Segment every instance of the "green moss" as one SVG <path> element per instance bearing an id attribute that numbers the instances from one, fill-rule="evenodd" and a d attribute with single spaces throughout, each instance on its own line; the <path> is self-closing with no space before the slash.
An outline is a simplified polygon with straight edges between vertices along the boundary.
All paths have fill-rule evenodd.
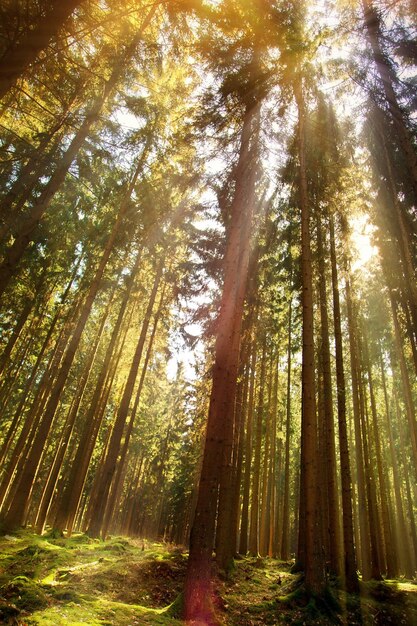
<path id="1" fill-rule="evenodd" d="M 309 599 L 308 594 L 303 586 L 298 586 L 297 588 L 291 591 L 287 594 L 283 596 L 279 596 L 278 599 L 279 602 L 285 605 L 292 606 L 307 606 Z"/>
<path id="2" fill-rule="evenodd" d="M 9 602 L 15 605 L 18 609 L 27 611 L 28 612 L 33 612 L 38 609 L 45 608 L 48 604 L 48 599 L 44 591 L 41 586 L 25 576 L 18 576 L 14 578 L 0 589 L 1 595 Z"/>
<path id="3" fill-rule="evenodd" d="M 126 544 L 124 544 L 120 542 L 115 542 L 117 543 L 106 544 L 108 545 L 103 546 L 102 550 L 107 551 L 118 553 L 126 552 L 127 549 Z"/>
<path id="4" fill-rule="evenodd" d="M 184 603 L 184 598 L 181 592 L 176 598 L 170 605 L 161 611 L 161 615 L 164 615 L 168 617 L 178 618 L 179 619 L 183 613 Z"/>
<path id="5" fill-rule="evenodd" d="M 187 558 L 181 551 L 170 550 L 167 545 L 115 537 L 102 541 L 80 534 L 67 538 L 49 536 L 35 537 L 26 531 L 9 540 L 0 537 L 0 564 L 5 580 L 3 586 L 20 583 L 0 607 L 0 623 L 20 619 L 19 611 L 24 612 L 24 624 L 36 626 L 184 626 L 180 619 L 182 612 L 182 590 Z M 374 616 L 387 616 L 386 623 L 417 623 L 417 586 L 396 581 L 361 583 L 362 597 L 348 594 L 336 587 L 319 597 L 313 597 L 305 592 L 301 578 L 288 573 L 289 564 L 267 558 L 259 562 L 251 556 L 236 560 L 236 569 L 231 577 L 218 581 L 216 610 L 227 626 L 257 625 L 278 626 L 286 623 L 294 625 L 327 626 L 333 624 L 374 623 Z M 35 565 L 36 576 L 17 576 L 29 565 Z M 16 600 L 22 591 L 23 605 L 18 605 Z M 1 616 L 3 605 L 6 617 Z"/>

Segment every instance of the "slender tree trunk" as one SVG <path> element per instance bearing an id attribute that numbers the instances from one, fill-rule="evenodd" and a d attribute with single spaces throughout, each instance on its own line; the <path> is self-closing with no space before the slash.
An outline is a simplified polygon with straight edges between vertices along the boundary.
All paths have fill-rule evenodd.
<path id="1" fill-rule="evenodd" d="M 248 549 L 249 510 L 250 484 L 251 477 L 252 457 L 253 439 L 252 435 L 254 410 L 255 378 L 257 354 L 256 340 L 252 342 L 252 352 L 250 370 L 249 392 L 247 421 L 245 443 L 245 463 L 243 488 L 242 509 L 240 534 L 239 553 L 243 555 L 247 555 Z"/>
<path id="2" fill-rule="evenodd" d="M 334 225 L 333 217 L 331 214 L 329 220 L 330 234 L 330 246 L 332 273 L 333 311 L 336 360 L 337 401 L 340 457 L 340 464 L 342 495 L 344 559 L 344 569 L 345 585 L 348 592 L 357 592 L 359 589 L 355 548 L 352 501 L 353 502 L 350 460 L 346 414 L 346 389 L 344 367 L 341 319 L 339 286 L 336 256 Z"/>
<path id="3" fill-rule="evenodd" d="M 393 323 L 394 325 L 394 338 L 397 357 L 400 367 L 401 376 L 400 376 L 409 429 L 413 459 L 413 465 L 415 477 L 417 478 L 417 424 L 415 412 L 415 408 L 412 394 L 410 380 L 406 362 L 404 356 L 402 343 L 400 326 L 398 318 L 396 304 L 393 298 L 393 294 L 390 293 Z"/>
<path id="4" fill-rule="evenodd" d="M 261 459 L 262 447 L 262 438 L 264 411 L 264 391 L 267 358 L 266 353 L 266 333 L 264 329 L 263 333 L 262 354 L 260 367 L 259 392 L 258 403 L 256 409 L 256 436 L 254 444 L 254 458 L 252 480 L 252 486 L 250 506 L 249 553 L 253 556 L 258 556 L 259 552 L 259 500 Z"/>
<path id="5" fill-rule="evenodd" d="M 33 300 L 28 300 L 23 309 L 19 317 L 7 344 L 4 349 L 1 355 L 0 360 L 0 375 L 1 375 L 7 364 L 12 351 L 30 314 L 32 310 L 33 304 Z"/>
<path id="6" fill-rule="evenodd" d="M 12 480 L 15 473 L 18 475 L 22 468 L 25 458 L 24 452 L 25 445 L 28 450 L 31 444 L 48 397 L 48 393 L 55 378 L 55 372 L 59 367 L 66 343 L 71 334 L 73 321 L 78 312 L 80 302 L 77 302 L 64 324 L 55 346 L 51 353 L 48 364 L 45 369 L 33 399 L 31 407 L 27 414 L 21 431 L 17 440 L 3 476 L 0 488 L 0 500 L 3 516 L 5 511 L 4 501 L 6 494 L 9 495 L 12 486 Z"/>
<path id="7" fill-rule="evenodd" d="M 278 405 L 279 379 L 279 354 L 278 350 L 275 359 L 275 368 L 272 392 L 272 429 L 271 456 L 269 465 L 268 480 L 268 502 L 267 535 L 267 552 L 269 557 L 276 558 L 278 551 L 278 538 L 276 532 L 277 521 L 276 517 L 277 489 L 277 427 Z M 281 429 L 282 427 L 282 419 L 281 421 Z"/>
<path id="8" fill-rule="evenodd" d="M 360 415 L 362 434 L 365 485 L 368 508 L 368 512 L 370 535 L 371 579 L 382 580 L 382 569 L 381 565 L 382 561 L 381 533 L 378 506 L 376 496 L 375 478 L 373 468 L 373 463 L 371 466 L 371 445 L 366 392 L 361 363 L 358 363 L 360 380 L 359 389 Z M 359 353 L 363 354 L 363 347 L 360 341 L 359 346 Z"/>
<path id="9" fill-rule="evenodd" d="M 405 437 L 402 418 L 397 395 L 395 393 L 395 403 L 397 415 L 397 420 L 400 439 L 400 459 L 403 469 L 403 477 L 405 484 L 408 515 L 411 536 L 413 549 L 411 555 L 413 559 L 413 569 L 415 575 L 415 569 L 417 566 L 417 531 L 415 517 L 415 509 L 411 492 L 408 467 L 406 460 L 405 451 L 406 447 L 405 442 Z"/>
<path id="10" fill-rule="evenodd" d="M 239 388 L 237 396 L 235 413 L 237 417 L 237 427 L 238 431 L 237 436 L 237 450 L 235 450 L 235 455 L 236 459 L 233 468 L 233 500 L 231 508 L 232 512 L 231 533 L 231 538 L 230 543 L 235 553 L 238 549 L 239 516 L 243 462 L 245 439 L 244 434 L 245 422 L 247 418 L 248 412 L 249 370 L 249 355 L 250 345 L 248 341 L 245 348 L 245 354 L 242 365 L 242 379 L 239 384 Z"/>
<path id="11" fill-rule="evenodd" d="M 397 574 L 396 556 L 394 552 L 394 543 L 391 526 L 386 481 L 382 456 L 380 433 L 375 396 L 373 379 L 369 355 L 369 350 L 366 339 L 364 336 L 364 351 L 365 367 L 367 372 L 369 388 L 372 422 L 372 431 L 375 447 L 380 500 L 381 504 L 382 524 L 383 533 L 386 571 L 387 578 L 394 578 Z"/>
<path id="12" fill-rule="evenodd" d="M 399 564 L 399 570 L 409 578 L 413 576 L 413 570 L 410 555 L 410 547 L 408 537 L 407 526 L 405 520 L 401 489 L 401 484 L 398 465 L 397 454 L 395 448 L 391 420 L 391 414 L 388 396 L 385 371 L 382 350 L 380 352 L 380 366 L 382 385 L 384 394 L 385 412 L 385 422 L 388 435 L 389 445 L 389 459 L 393 472 L 394 493 L 396 506 L 397 520 L 397 552 Z"/>
<path id="13" fill-rule="evenodd" d="M 32 488 L 33 480 L 38 468 L 43 451 L 44 444 L 50 429 L 66 382 L 84 329 L 87 322 L 96 296 L 99 290 L 102 278 L 129 205 L 129 201 L 138 177 L 143 167 L 143 160 L 141 156 L 120 208 L 111 232 L 109 236 L 98 267 L 96 271 L 75 329 L 70 340 L 48 401 L 28 458 L 23 471 L 20 476 L 16 478 L 16 495 L 5 518 L 5 524 L 11 528 L 19 526 L 23 521 L 25 517 L 30 493 Z"/>
<path id="14" fill-rule="evenodd" d="M 73 430 L 75 425 L 76 419 L 91 372 L 98 348 L 113 299 L 114 293 L 114 289 L 101 320 L 94 343 L 86 362 L 84 368 L 75 396 L 67 415 L 55 453 L 53 462 L 46 482 L 43 489 L 37 513 L 35 524 L 37 533 L 42 534 L 44 529 L 53 494 L 58 481 L 59 475 Z"/>
<path id="15" fill-rule="evenodd" d="M 368 505 L 365 488 L 364 461 L 364 456 L 362 438 L 359 393 L 358 358 L 358 351 L 356 327 L 349 279 L 346 275 L 345 286 L 346 284 L 346 298 L 348 318 L 349 337 L 350 349 L 350 359 L 352 386 L 352 396 L 355 439 L 356 471 L 357 475 L 359 510 L 360 542 L 362 570 L 362 578 L 367 581 L 371 576 L 370 532 L 368 514 L 367 509 Z"/>
<path id="16" fill-rule="evenodd" d="M 266 556 L 268 552 L 269 534 L 270 500 L 270 489 L 269 470 L 275 451 L 272 454 L 273 429 L 276 437 L 276 413 L 273 413 L 271 405 L 272 391 L 274 379 L 273 374 L 273 369 L 274 357 L 273 350 L 270 359 L 270 365 L 269 367 L 267 391 L 268 395 L 265 420 L 265 437 L 261 489 L 261 501 L 259 521 L 259 549 L 261 556 Z M 278 367 L 275 371 L 278 372 Z"/>
<path id="17" fill-rule="evenodd" d="M 41 349 L 38 354 L 30 375 L 23 390 L 21 399 L 15 411 L 12 422 L 3 441 L 0 453 L 0 466 L 3 464 L 20 422 L 23 417 L 24 409 L 37 374 L 45 353 L 48 347 L 56 326 L 62 316 L 61 308 L 65 304 L 77 273 L 81 262 L 82 256 L 80 256 L 75 266 L 69 282 L 64 292 L 59 301 L 61 306 L 56 312 L 49 327 L 45 338 L 43 341 Z"/>
<path id="18" fill-rule="evenodd" d="M 281 548 L 280 553 L 283 560 L 289 560 L 289 522 L 290 478 L 290 455 L 291 433 L 291 379 L 292 357 L 291 353 L 292 347 L 292 295 L 289 302 L 288 315 L 287 356 L 287 374 L 286 397 L 286 429 L 285 452 L 284 478 L 283 513 Z"/>
<path id="19" fill-rule="evenodd" d="M 135 262 L 126 285 L 126 289 L 104 358 L 103 364 L 100 371 L 81 435 L 80 440 L 70 472 L 67 484 L 62 495 L 53 527 L 61 531 L 67 530 L 71 534 L 74 519 L 81 495 L 87 472 L 92 450 L 98 434 L 101 421 L 97 419 L 100 412 L 101 398 L 110 367 L 112 357 L 114 353 L 131 293 L 139 266 L 141 254 L 138 251 Z"/>
<path id="20" fill-rule="evenodd" d="M 141 395 L 153 346 L 154 339 L 157 331 L 158 323 L 161 318 L 164 302 L 166 283 L 164 283 L 157 311 L 156 312 L 152 329 L 149 339 L 144 362 L 129 422 L 128 422 L 119 461 L 116 470 L 111 493 L 109 497 L 103 522 L 102 535 L 107 536 L 116 504 L 120 495 L 120 490 L 122 486 L 122 474 L 126 461 L 130 440 Z"/>
<path id="21" fill-rule="evenodd" d="M 165 254 L 163 254 L 158 265 L 141 330 L 120 405 L 118 409 L 101 475 L 101 479 L 93 496 L 95 505 L 94 506 L 93 515 L 88 527 L 88 533 L 94 537 L 98 537 L 102 528 L 108 496 L 113 479 L 119 454 L 121 440 L 127 417 L 130 403 L 145 343 L 149 325 L 165 264 Z"/>
<path id="22" fill-rule="evenodd" d="M 400 254 L 404 276 L 404 286 L 413 322 L 413 346 L 416 347 L 417 321 L 417 290 L 415 268 L 415 261 L 412 254 L 413 246 L 413 242 L 409 230 L 406 226 L 399 201 L 390 157 L 384 135 L 381 139 L 388 175 L 388 180 L 394 211 L 394 218 L 397 226 L 395 234 L 398 242 L 398 247 Z"/>
<path id="23" fill-rule="evenodd" d="M 18 174 L 17 178 L 0 201 L 0 217 L 2 224 L 0 231 L 0 241 L 4 240 L 18 225 L 22 216 L 20 212 L 31 195 L 36 186 L 51 166 L 62 139 L 63 131 L 60 133 L 64 125 L 68 121 L 69 115 L 76 102 L 82 100 L 86 81 L 84 76 L 78 83 L 70 101 L 66 105 L 58 119 L 43 137 L 31 156 Z"/>

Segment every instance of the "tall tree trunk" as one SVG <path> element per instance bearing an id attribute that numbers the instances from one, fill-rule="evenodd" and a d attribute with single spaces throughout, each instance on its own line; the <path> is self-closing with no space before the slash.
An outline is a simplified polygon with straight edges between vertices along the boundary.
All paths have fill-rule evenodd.
<path id="1" fill-rule="evenodd" d="M 371 443 L 365 383 L 362 368 L 362 363 L 358 362 L 358 367 L 360 384 L 359 386 L 360 417 L 361 423 L 364 465 L 364 471 L 366 494 L 368 506 L 368 512 L 370 535 L 371 578 L 377 580 L 382 580 L 382 559 L 381 532 L 378 505 L 376 497 L 376 490 L 373 464 L 371 464 Z M 362 342 L 359 341 L 359 334 L 358 332 L 359 354 L 363 354 L 363 349 Z"/>
<path id="2" fill-rule="evenodd" d="M 410 554 L 410 547 L 408 539 L 408 533 L 405 518 L 402 498 L 401 487 L 397 455 L 395 448 L 391 419 L 391 414 L 386 381 L 385 369 L 383 360 L 382 349 L 380 352 L 380 366 L 382 385 L 384 394 L 385 412 L 385 422 L 388 435 L 389 445 L 389 459 L 393 472 L 394 493 L 396 506 L 397 520 L 396 526 L 397 534 L 397 552 L 399 564 L 399 570 L 409 578 L 413 576 L 413 569 Z"/>
<path id="3" fill-rule="evenodd" d="M 265 423 L 265 436 L 261 488 L 261 500 L 259 523 L 259 550 L 262 557 L 268 555 L 269 539 L 269 530 L 270 508 L 271 495 L 270 466 L 275 455 L 275 449 L 272 453 L 272 446 L 276 439 L 276 412 L 273 411 L 272 402 L 272 392 L 274 388 L 275 377 L 274 372 L 274 351 L 271 349 L 267 388 L 267 395 Z M 276 365 L 276 373 L 278 373 L 278 368 Z"/>
<path id="4" fill-rule="evenodd" d="M 120 404 L 118 409 L 107 452 L 103 465 L 100 481 L 93 496 L 95 505 L 92 518 L 88 527 L 88 533 L 94 537 L 98 537 L 102 528 L 108 496 L 113 479 L 120 450 L 120 444 L 127 418 L 131 399 L 147 335 L 148 329 L 165 264 L 165 253 L 159 261 L 141 330 Z"/>
<path id="5" fill-rule="evenodd" d="M 312 264 L 310 234 L 310 215 L 307 182 L 305 138 L 305 113 L 302 77 L 298 76 L 294 84 L 294 93 L 298 111 L 298 133 L 299 183 L 299 198 L 301 213 L 301 239 L 302 311 L 302 415 L 301 438 L 301 475 L 300 532 L 303 536 L 304 544 L 304 552 L 302 565 L 305 572 L 305 583 L 308 590 L 314 593 L 322 593 L 325 582 L 321 550 L 319 546 L 318 500 L 319 494 L 318 472 L 317 417 L 314 344 Z"/>
<path id="6" fill-rule="evenodd" d="M 244 433 L 245 424 L 248 414 L 248 403 L 249 381 L 250 376 L 249 367 L 249 359 L 250 343 L 248 339 L 245 348 L 245 353 L 242 364 L 242 379 L 239 384 L 239 388 L 237 396 L 235 413 L 237 418 L 237 427 L 238 431 L 237 438 L 237 450 L 235 450 L 235 460 L 233 468 L 233 500 L 231 508 L 232 512 L 231 533 L 231 538 L 230 542 L 235 553 L 238 549 L 238 542 L 240 503 L 243 462 L 245 440 Z"/>
<path id="7" fill-rule="evenodd" d="M 149 339 L 141 374 L 130 418 L 125 432 L 123 444 L 116 470 L 111 492 L 109 496 L 102 527 L 102 536 L 107 536 L 108 530 L 111 524 L 113 513 L 119 497 L 123 481 L 122 480 L 123 470 L 126 463 L 130 440 L 141 395 L 146 375 L 151 354 L 152 354 L 153 344 L 159 322 L 165 302 L 165 294 L 166 282 L 164 282 L 157 311 L 156 311 L 151 333 Z"/>
<path id="8" fill-rule="evenodd" d="M 319 294 L 321 329 L 321 334 L 323 386 L 323 415 L 324 421 L 323 428 L 324 442 L 323 440 L 324 455 L 326 462 L 326 478 L 327 484 L 325 489 L 327 504 L 328 518 L 325 529 L 328 533 L 330 568 L 333 573 L 339 576 L 341 572 L 341 543 L 339 517 L 339 501 L 337 487 L 336 456 L 334 428 L 332 381 L 329 332 L 328 307 L 326 281 L 325 249 L 323 244 L 322 223 L 318 216 L 317 221 L 318 263 L 319 277 Z"/>
<path id="9" fill-rule="evenodd" d="M 262 447 L 262 440 L 264 412 L 264 391 L 267 355 L 266 354 L 266 331 L 263 329 L 262 352 L 260 370 L 259 388 L 258 391 L 259 395 L 256 410 L 256 436 L 254 444 L 254 456 L 250 510 L 249 550 L 249 553 L 253 556 L 258 556 L 259 550 L 259 500 L 261 459 Z"/>
<path id="10" fill-rule="evenodd" d="M 358 351 L 356 324 L 351 292 L 349 277 L 347 275 L 345 280 L 346 292 L 346 299 L 348 318 L 349 341 L 350 347 L 350 359 L 352 386 L 352 397 L 355 439 L 356 472 L 357 476 L 359 511 L 360 543 L 362 570 L 362 578 L 367 581 L 371 576 L 370 534 L 368 513 L 367 511 L 368 505 L 365 487 L 364 462 L 364 455 L 362 439 L 360 407 L 359 396 Z"/>
<path id="11" fill-rule="evenodd" d="M 278 405 L 279 381 L 279 354 L 277 349 L 275 364 L 275 370 L 272 391 L 272 428 L 271 455 L 268 474 L 268 509 L 269 511 L 267 521 L 267 553 L 270 558 L 277 558 L 279 538 L 282 534 L 277 536 L 276 530 L 277 524 L 276 505 L 278 500 L 277 493 L 277 475 L 278 471 L 277 456 L 277 427 Z M 282 418 L 281 420 L 280 429 L 282 428 Z"/>
<path id="12" fill-rule="evenodd" d="M 31 299 L 26 302 L 26 303 L 13 329 L 13 332 L 10 337 L 0 357 L 0 376 L 8 363 L 12 351 L 31 312 L 33 307 L 33 300 Z"/>
<path id="13" fill-rule="evenodd" d="M 245 463 L 243 487 L 242 509 L 239 548 L 239 553 L 243 555 L 247 555 L 248 549 L 249 510 L 250 486 L 252 461 L 253 439 L 252 433 L 253 429 L 254 404 L 255 388 L 255 378 L 257 354 L 257 348 L 256 341 L 252 340 L 252 352 L 250 368 L 249 394 L 248 403 L 248 409 L 245 442 Z"/>
<path id="14" fill-rule="evenodd" d="M 89 408 L 86 417 L 80 440 L 70 472 L 67 484 L 63 492 L 54 523 L 54 528 L 63 531 L 67 528 L 69 534 L 71 534 L 74 518 L 77 510 L 86 476 L 93 447 L 98 433 L 101 420 L 97 419 L 100 412 L 100 400 L 118 339 L 139 266 L 141 254 L 138 251 L 135 262 L 126 285 L 126 289 L 104 358 Z"/>
<path id="15" fill-rule="evenodd" d="M 415 504 L 412 497 L 410 484 L 408 463 L 406 461 L 405 449 L 406 450 L 404 429 L 403 426 L 403 422 L 398 400 L 398 397 L 395 393 L 395 402 L 397 417 L 397 421 L 400 438 L 400 459 L 403 469 L 403 479 L 405 483 L 408 515 L 413 550 L 411 555 L 413 559 L 413 571 L 417 566 L 417 531 L 415 517 Z"/>
<path id="16" fill-rule="evenodd" d="M 339 287 L 339 283 L 337 266 L 333 215 L 330 215 L 329 219 L 333 301 L 334 334 L 335 340 L 337 399 L 341 477 L 342 495 L 344 559 L 344 571 L 345 585 L 348 592 L 357 592 L 359 588 L 355 549 L 352 502 L 352 485 L 346 414 L 346 389 L 344 367 L 341 319 Z"/>
<path id="17" fill-rule="evenodd" d="M 291 392 L 292 344 L 292 294 L 289 301 L 288 316 L 287 353 L 287 370 L 286 393 L 286 428 L 285 451 L 284 474 L 284 485 L 282 527 L 282 534 L 280 555 L 283 560 L 289 560 L 289 515 L 290 511 L 289 507 L 290 493 L 290 455 L 291 433 Z"/>
<path id="18" fill-rule="evenodd" d="M 21 210 L 29 199 L 36 186 L 48 170 L 52 163 L 61 141 L 64 130 L 60 132 L 64 126 L 65 122 L 69 121 L 70 113 L 76 102 L 82 100 L 86 81 L 86 77 L 79 80 L 70 100 L 65 107 L 58 119 L 45 134 L 37 146 L 33 149 L 33 153 L 19 172 L 17 178 L 4 195 L 0 202 L 0 220 L 2 224 L 0 230 L 0 241 L 4 240 L 17 226 L 22 216 Z"/>
<path id="19" fill-rule="evenodd" d="M 249 260 L 252 219 L 255 200 L 255 184 L 257 176 L 257 149 L 259 130 L 259 104 L 250 101 L 245 112 L 239 158 L 236 173 L 236 182 L 224 262 L 224 284 L 218 321 L 212 384 L 207 429 L 196 509 L 190 539 L 190 551 L 185 584 L 185 619 L 211 619 L 214 611 L 212 600 L 212 552 L 214 540 L 218 498 L 218 491 L 222 470 L 229 461 L 225 455 L 233 433 L 233 414 L 238 370 L 239 342 L 235 339 L 240 336 Z"/>
<path id="20" fill-rule="evenodd" d="M 25 420 L 4 473 L 0 487 L 0 505 L 2 508 L 2 514 L 4 517 L 5 509 L 4 502 L 6 493 L 10 501 L 9 495 L 13 487 L 12 481 L 14 474 L 19 475 L 25 461 L 24 448 L 28 450 L 32 442 L 40 419 L 47 400 L 49 391 L 55 379 L 55 373 L 60 365 L 65 346 L 72 332 L 74 319 L 78 313 L 80 303 L 78 300 L 74 306 L 62 328 L 55 346 L 50 355 L 49 360 L 40 381 L 31 406 L 25 418 Z"/>
<path id="21" fill-rule="evenodd" d="M 0 467 L 3 463 L 16 433 L 24 413 L 24 409 L 29 397 L 29 395 L 41 364 L 45 353 L 48 348 L 56 326 L 62 317 L 62 313 L 61 309 L 66 302 L 72 286 L 75 279 L 83 256 L 81 254 L 75 266 L 72 275 L 67 286 L 59 300 L 61 306 L 57 310 L 49 326 L 48 330 L 29 377 L 23 390 L 21 399 L 14 413 L 12 421 L 4 438 L 0 452 Z M 65 315 L 63 322 L 65 324 Z"/>
<path id="22" fill-rule="evenodd" d="M 25 518 L 29 498 L 33 483 L 43 452 L 44 444 L 50 429 L 66 382 L 83 332 L 87 322 L 96 296 L 99 290 L 102 278 L 129 205 L 129 200 L 142 167 L 142 160 L 141 158 L 120 206 L 119 211 L 91 284 L 75 329 L 71 337 L 58 373 L 42 419 L 40 423 L 28 458 L 21 474 L 16 479 L 16 495 L 5 517 L 5 525 L 11 528 L 19 526 Z"/>
<path id="23" fill-rule="evenodd" d="M 114 292 L 114 288 L 101 320 L 92 348 L 85 364 L 81 378 L 78 384 L 76 393 L 67 415 L 56 449 L 52 465 L 42 493 L 35 522 L 36 530 L 39 534 L 43 533 L 54 490 L 57 484 L 62 465 L 75 424 L 79 408 L 82 401 L 96 355 L 99 344 L 110 309 L 113 300 Z"/>
<path id="24" fill-rule="evenodd" d="M 413 467 L 415 476 L 417 479 L 417 425 L 414 402 L 411 388 L 410 379 L 404 355 L 401 334 L 400 326 L 398 318 L 397 309 L 392 293 L 390 293 L 391 306 L 394 329 L 394 339 L 396 350 L 397 359 L 399 363 L 401 376 L 400 377 L 409 428 L 409 433 L 413 458 Z"/>
<path id="25" fill-rule="evenodd" d="M 364 353 L 365 367 L 367 371 L 372 421 L 372 431 L 375 448 L 380 500 L 381 506 L 382 522 L 382 526 L 384 545 L 386 573 L 389 579 L 398 576 L 396 561 L 396 556 L 394 552 L 394 543 L 392 533 L 386 481 L 382 456 L 381 440 L 380 435 L 380 426 L 378 423 L 378 417 L 375 396 L 373 379 L 369 354 L 369 349 L 366 338 L 364 335 Z"/>

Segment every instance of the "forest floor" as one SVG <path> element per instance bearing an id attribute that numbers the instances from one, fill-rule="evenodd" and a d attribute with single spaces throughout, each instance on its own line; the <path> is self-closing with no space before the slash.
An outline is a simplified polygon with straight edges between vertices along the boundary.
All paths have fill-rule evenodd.
<path id="1" fill-rule="evenodd" d="M 180 626 L 184 623 L 175 617 L 176 600 L 182 588 L 186 565 L 186 554 L 180 550 L 166 545 L 115 537 L 104 542 L 91 539 L 84 535 L 76 535 L 69 539 L 36 536 L 24 531 L 0 538 L 0 623 L 24 626 L 145 626 L 149 625 Z M 291 564 L 271 559 L 244 558 L 236 561 L 236 569 L 230 579 L 218 583 L 218 611 L 220 622 L 226 626 L 251 626 L 291 624 L 299 626 L 341 624 L 352 626 L 357 624 L 387 626 L 417 625 L 417 584 L 404 581 L 373 582 L 362 586 L 361 597 L 349 596 L 335 589 L 328 597 L 325 605 L 304 597 L 299 577 L 289 572 Z"/>

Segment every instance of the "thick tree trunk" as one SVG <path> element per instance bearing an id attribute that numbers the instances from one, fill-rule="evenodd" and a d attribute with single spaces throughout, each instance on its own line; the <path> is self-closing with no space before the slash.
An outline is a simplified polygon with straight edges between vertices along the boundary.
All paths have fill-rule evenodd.
<path id="1" fill-rule="evenodd" d="M 247 353 L 248 347 L 246 340 L 241 349 L 239 369 L 239 378 L 234 409 L 234 427 L 232 446 L 233 444 L 230 472 L 230 479 L 220 485 L 216 539 L 216 561 L 219 568 L 224 570 L 228 574 L 228 569 L 232 566 L 237 547 L 237 538 L 240 491 L 240 477 L 243 452 L 242 441 L 242 427 L 244 404 L 243 396 L 245 392 L 243 380 L 244 372 L 248 357 Z M 246 391 L 248 380 L 246 375 Z M 237 468 L 240 463 L 240 470 Z M 223 489 L 226 484 L 227 489 Z"/>
<path id="2" fill-rule="evenodd" d="M 307 185 L 305 137 L 305 110 L 301 76 L 294 85 L 294 91 L 298 112 L 298 128 L 299 186 L 299 198 L 301 213 L 301 240 L 302 314 L 303 325 L 302 330 L 302 405 L 301 448 L 301 477 L 300 532 L 304 537 L 304 552 L 302 565 L 305 573 L 305 582 L 307 590 L 318 594 L 322 593 L 325 585 L 324 568 L 321 550 L 319 546 L 320 535 L 318 519 L 319 512 L 318 453 L 317 437 L 318 429 L 317 418 L 316 395 L 313 313 L 313 296 L 312 265 L 310 235 L 310 215 Z"/>
<path id="3" fill-rule="evenodd" d="M 219 487 L 222 470 L 229 461 L 225 456 L 233 433 L 233 413 L 238 369 L 239 341 L 235 339 L 240 336 L 249 260 L 252 218 L 255 199 L 255 185 L 257 174 L 257 148 L 259 129 L 259 106 L 255 103 L 247 106 L 243 127 L 239 160 L 237 167 L 235 193 L 233 201 L 224 264 L 224 281 L 222 298 L 218 320 L 212 387 L 203 460 L 195 515 L 190 540 L 190 551 L 185 586 L 185 619 L 213 620 L 212 587 L 212 553 L 214 541 Z"/>
<path id="4" fill-rule="evenodd" d="M 337 487 L 336 456 L 334 428 L 332 381 L 329 332 L 328 309 L 326 282 L 325 250 L 323 242 L 322 224 L 320 218 L 317 218 L 318 263 L 319 277 L 319 293 L 321 333 L 323 388 L 323 416 L 324 420 L 323 429 L 324 440 L 323 449 L 326 466 L 326 494 L 328 518 L 325 525 L 325 531 L 328 535 L 330 570 L 339 577 L 341 573 L 341 545 L 339 514 L 339 501 Z"/>

